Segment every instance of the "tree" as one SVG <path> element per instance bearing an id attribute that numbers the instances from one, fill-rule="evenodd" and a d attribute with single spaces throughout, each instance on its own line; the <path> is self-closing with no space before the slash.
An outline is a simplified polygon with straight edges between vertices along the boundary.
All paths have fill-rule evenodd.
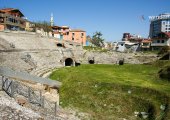
<path id="1" fill-rule="evenodd" d="M 103 41 L 104 43 L 104 39 L 102 37 L 102 33 L 100 32 L 95 32 L 93 36 L 92 37 L 92 41 L 91 39 L 92 44 L 93 44 L 98 47 L 100 47 L 104 46 Z"/>
<path id="2" fill-rule="evenodd" d="M 38 21 L 40 22 L 35 22 L 35 27 L 40 28 L 42 28 L 45 32 L 49 32 L 53 30 L 52 29 L 50 23 L 46 21 Z"/>

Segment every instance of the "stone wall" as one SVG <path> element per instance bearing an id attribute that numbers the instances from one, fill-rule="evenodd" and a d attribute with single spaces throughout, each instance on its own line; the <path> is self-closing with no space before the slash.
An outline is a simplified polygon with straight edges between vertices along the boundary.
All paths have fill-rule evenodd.
<path id="1" fill-rule="evenodd" d="M 57 41 L 57 39 L 53 38 L 43 37 L 38 34 L 34 33 L 20 33 L 11 32 L 7 33 L 3 32 L 0 32 L 0 51 L 1 49 L 0 56 L 1 56 L 0 61 L 0 65 L 3 66 L 7 66 L 11 68 L 23 71 L 32 72 L 34 75 L 34 71 L 37 71 L 41 69 L 47 69 L 43 71 L 48 71 L 49 68 L 55 68 L 64 66 L 64 61 L 66 58 L 70 58 L 74 60 L 74 62 L 85 64 L 89 64 L 89 58 L 94 58 L 95 64 L 114 64 L 118 63 L 119 60 L 124 59 L 125 63 L 140 64 L 152 61 L 156 59 L 156 55 L 145 54 L 139 53 L 128 53 L 112 52 L 86 51 L 81 48 L 83 47 L 78 44 L 73 42 L 67 41 Z M 64 47 L 57 47 L 56 43 L 60 43 L 64 44 Z"/>

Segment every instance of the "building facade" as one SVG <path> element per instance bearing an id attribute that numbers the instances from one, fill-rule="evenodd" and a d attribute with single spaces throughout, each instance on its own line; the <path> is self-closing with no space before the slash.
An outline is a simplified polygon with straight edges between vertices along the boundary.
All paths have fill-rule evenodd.
<path id="1" fill-rule="evenodd" d="M 151 46 L 152 50 L 160 50 L 165 46 L 170 46 L 170 32 L 166 33 L 168 32 L 160 32 L 162 33 L 158 33 L 154 38 L 153 36 Z"/>
<path id="2" fill-rule="evenodd" d="M 52 30 L 53 30 L 52 36 L 61 40 L 68 40 L 68 37 L 70 29 L 68 26 L 52 26 Z"/>
<path id="3" fill-rule="evenodd" d="M 170 13 L 163 13 L 165 14 L 161 14 L 158 16 L 154 16 L 150 17 L 150 30 L 149 37 L 151 38 L 156 37 L 157 34 L 158 36 L 158 33 L 165 32 L 167 33 L 170 32 Z"/>
<path id="4" fill-rule="evenodd" d="M 32 32 L 36 31 L 35 30 L 35 24 L 33 22 L 27 21 L 25 23 L 25 31 Z"/>
<path id="5" fill-rule="evenodd" d="M 68 36 L 68 40 L 71 40 L 78 43 L 83 44 L 81 45 L 86 46 L 86 31 L 78 29 L 72 29 L 71 31 L 70 29 Z"/>
<path id="6" fill-rule="evenodd" d="M 6 8 L 4 9 L 0 9 L 0 30 L 2 31 L 6 29 L 11 30 L 25 30 L 26 23 L 26 19 L 25 21 L 24 16 L 20 10 L 12 8 Z"/>
<path id="7" fill-rule="evenodd" d="M 78 29 L 71 29 L 67 26 L 52 26 L 53 32 L 53 37 L 57 38 L 61 40 L 69 40 L 74 42 L 79 43 L 84 46 L 86 46 L 86 31 Z"/>
<path id="8" fill-rule="evenodd" d="M 151 39 L 143 39 L 140 44 L 141 50 L 144 51 L 150 51 L 151 49 L 151 43 L 152 43 Z"/>

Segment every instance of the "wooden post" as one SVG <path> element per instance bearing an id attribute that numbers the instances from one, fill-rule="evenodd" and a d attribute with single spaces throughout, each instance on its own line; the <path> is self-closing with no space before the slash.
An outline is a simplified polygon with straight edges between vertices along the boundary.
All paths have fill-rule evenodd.
<path id="1" fill-rule="evenodd" d="M 58 107 L 57 102 L 55 102 L 55 117 L 57 115 L 57 111 Z"/>
<path id="2" fill-rule="evenodd" d="M 15 96 L 14 95 L 15 88 L 14 87 L 14 81 L 12 79 L 11 84 L 11 97 Z"/>
<path id="3" fill-rule="evenodd" d="M 44 107 L 44 99 L 42 95 L 42 91 L 40 89 L 40 103 L 41 107 Z"/>
<path id="4" fill-rule="evenodd" d="M 31 90 L 29 86 L 28 88 L 28 99 L 30 103 L 31 101 Z"/>

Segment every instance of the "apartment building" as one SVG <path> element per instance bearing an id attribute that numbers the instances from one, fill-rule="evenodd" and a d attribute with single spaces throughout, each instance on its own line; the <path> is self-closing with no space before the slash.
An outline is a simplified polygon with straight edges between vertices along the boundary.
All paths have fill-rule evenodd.
<path id="1" fill-rule="evenodd" d="M 150 38 L 156 37 L 159 33 L 164 32 L 169 33 L 170 31 L 170 13 L 165 13 L 161 14 L 157 16 L 151 16 L 150 19 L 150 33 L 149 34 Z"/>

